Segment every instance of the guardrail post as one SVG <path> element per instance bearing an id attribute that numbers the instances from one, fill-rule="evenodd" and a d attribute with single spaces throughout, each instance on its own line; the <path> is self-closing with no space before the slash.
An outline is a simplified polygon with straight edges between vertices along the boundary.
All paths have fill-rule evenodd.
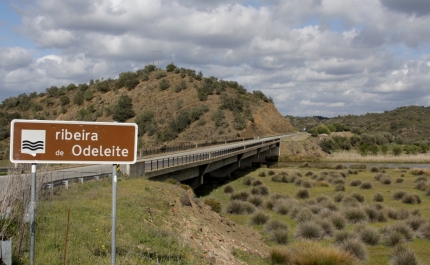
<path id="1" fill-rule="evenodd" d="M 68 180 L 63 180 L 62 182 L 65 186 L 66 189 L 68 189 Z"/>

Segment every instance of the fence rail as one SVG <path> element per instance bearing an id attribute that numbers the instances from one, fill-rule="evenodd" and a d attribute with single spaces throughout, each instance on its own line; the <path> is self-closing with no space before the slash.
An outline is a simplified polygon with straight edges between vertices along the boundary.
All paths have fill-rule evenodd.
<path id="1" fill-rule="evenodd" d="M 161 158 L 149 159 L 145 161 L 145 172 L 148 172 L 161 169 L 178 166 L 186 164 L 220 157 L 244 150 L 253 149 L 259 146 L 265 146 L 280 142 L 280 138 L 278 137 L 276 138 L 272 138 L 259 140 L 255 143 L 235 146 L 229 148 L 221 147 L 217 150 L 209 151 L 205 151 L 198 153 L 177 156 L 173 155 L 170 157 Z"/>

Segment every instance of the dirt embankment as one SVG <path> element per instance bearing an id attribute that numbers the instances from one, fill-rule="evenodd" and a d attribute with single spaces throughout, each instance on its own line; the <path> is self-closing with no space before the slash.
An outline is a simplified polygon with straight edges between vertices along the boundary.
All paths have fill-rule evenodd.
<path id="1" fill-rule="evenodd" d="M 327 154 L 320 148 L 319 143 L 322 139 L 313 137 L 306 133 L 300 133 L 295 136 L 284 138 L 281 144 L 281 148 L 279 161 L 295 161 L 299 162 L 304 161 L 317 161 L 327 156 Z"/>

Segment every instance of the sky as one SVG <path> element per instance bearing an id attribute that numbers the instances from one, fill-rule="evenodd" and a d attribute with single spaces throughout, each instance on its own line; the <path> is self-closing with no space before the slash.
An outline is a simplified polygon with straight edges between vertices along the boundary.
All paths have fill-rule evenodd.
<path id="1" fill-rule="evenodd" d="M 120 72 L 135 71 L 153 63 L 164 69 L 172 61 L 176 66 L 201 71 L 205 77 L 214 76 L 220 79 L 237 81 L 249 91 L 258 90 L 271 97 L 282 115 L 334 117 L 340 115 L 378 113 L 409 105 L 430 106 L 430 5 L 427 0 L 245 0 L 234 1 L 218 0 L 92 0 L 0 0 L 0 102 L 9 97 L 24 93 L 43 92 L 49 87 L 85 83 L 92 79 L 117 78 Z"/>

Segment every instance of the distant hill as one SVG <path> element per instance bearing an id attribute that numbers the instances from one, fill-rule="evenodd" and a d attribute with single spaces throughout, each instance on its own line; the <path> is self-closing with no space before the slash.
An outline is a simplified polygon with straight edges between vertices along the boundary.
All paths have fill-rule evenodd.
<path id="1" fill-rule="evenodd" d="M 15 97 L 11 97 L 3 101 L 0 106 L 0 140 L 6 143 L 9 136 L 10 121 L 17 118 L 26 119 L 86 121 L 105 121 L 136 122 L 139 126 L 139 146 L 145 148 L 166 145 L 177 145 L 185 142 L 214 141 L 278 134 L 292 132 L 294 129 L 284 117 L 278 112 L 271 99 L 266 97 L 261 91 L 248 92 L 244 87 L 234 81 L 219 80 L 215 77 L 204 77 L 202 73 L 190 69 L 178 68 L 172 63 L 164 70 L 156 69 L 154 65 L 149 65 L 135 72 L 125 72 L 120 74 L 118 79 L 92 80 L 85 84 L 72 84 L 60 87 L 52 86 L 42 93 L 21 94 Z"/>
<path id="2" fill-rule="evenodd" d="M 377 134 L 383 132 L 388 132 L 393 136 L 400 139 L 405 143 L 430 143 L 430 107 L 414 106 L 404 106 L 391 111 L 386 111 L 383 113 L 369 113 L 362 115 L 352 115 L 340 116 L 332 118 L 327 118 L 319 116 L 309 117 L 298 117 L 286 116 L 287 120 L 298 130 L 302 131 L 304 128 L 309 129 L 318 125 L 326 125 L 335 123 L 339 123 L 348 126 L 353 133 L 360 134 Z"/>

